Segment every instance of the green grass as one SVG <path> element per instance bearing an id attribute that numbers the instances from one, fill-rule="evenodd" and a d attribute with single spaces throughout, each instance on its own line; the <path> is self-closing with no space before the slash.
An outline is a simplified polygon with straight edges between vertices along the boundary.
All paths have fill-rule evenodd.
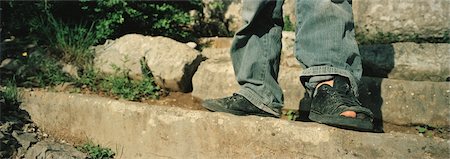
<path id="1" fill-rule="evenodd" d="M 93 144 L 91 141 L 77 147 L 78 150 L 84 153 L 86 153 L 88 154 L 90 159 L 101 159 L 110 158 L 114 158 L 115 154 L 110 148 L 104 148 L 97 144 Z"/>
<path id="2" fill-rule="evenodd" d="M 8 80 L 7 82 L 6 80 L 6 85 L 2 89 L 0 92 L 0 101 L 4 102 L 7 105 L 17 105 L 20 103 L 19 92 L 14 80 Z"/>
<path id="3" fill-rule="evenodd" d="M 69 25 L 65 23 L 60 20 L 55 19 L 52 14 L 48 13 L 46 15 L 40 18 L 36 18 L 32 19 L 32 29 L 35 33 L 38 41 L 42 44 L 46 44 L 46 49 L 53 55 L 60 58 L 63 62 L 72 64 L 81 68 L 88 67 L 92 62 L 95 56 L 94 52 L 90 47 L 94 45 L 98 40 L 93 29 L 94 25 L 92 24 L 89 26 L 81 24 Z"/>

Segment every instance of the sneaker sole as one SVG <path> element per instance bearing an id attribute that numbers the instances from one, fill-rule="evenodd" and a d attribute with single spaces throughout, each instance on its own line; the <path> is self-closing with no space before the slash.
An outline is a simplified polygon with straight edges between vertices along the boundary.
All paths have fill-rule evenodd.
<path id="1" fill-rule="evenodd" d="M 310 112 L 309 116 L 310 120 L 320 123 L 337 127 L 348 129 L 363 131 L 373 131 L 373 125 L 371 121 L 362 119 L 343 117 L 344 116 L 339 116 L 323 114 L 319 114 L 312 112 Z"/>
<path id="2" fill-rule="evenodd" d="M 239 116 L 246 115 L 246 113 L 241 111 L 237 111 L 226 109 L 222 107 L 219 105 L 212 103 L 207 102 L 203 102 L 202 105 L 202 106 L 210 111 L 215 112 L 221 112 L 230 113 L 236 115 L 241 115 Z"/>
<path id="3" fill-rule="evenodd" d="M 252 113 L 241 111 L 232 110 L 224 108 L 219 105 L 212 103 L 207 102 L 203 102 L 202 105 L 202 106 L 210 111 L 215 112 L 223 112 L 232 114 L 240 116 L 252 115 L 266 117 L 273 117 L 277 118 L 276 116 L 268 113 L 267 114 L 259 113 Z"/>

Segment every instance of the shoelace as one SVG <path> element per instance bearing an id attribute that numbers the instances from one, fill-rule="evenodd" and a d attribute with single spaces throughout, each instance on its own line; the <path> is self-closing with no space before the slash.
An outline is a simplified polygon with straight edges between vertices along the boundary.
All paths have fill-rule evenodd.
<path id="1" fill-rule="evenodd" d="M 358 100 L 352 93 L 350 90 L 350 86 L 347 84 L 345 84 L 335 89 L 336 92 L 334 93 L 339 97 L 339 101 L 343 103 L 342 104 L 349 107 L 356 106 L 360 106 L 362 105 Z"/>
<path id="2" fill-rule="evenodd" d="M 357 100 L 355 96 L 348 94 L 348 92 L 343 92 L 337 91 L 337 96 L 338 94 L 340 98 L 344 105 L 351 107 L 354 106 L 361 106 L 362 104 Z"/>
<path id="3" fill-rule="evenodd" d="M 231 102 L 229 101 L 234 102 L 239 100 L 243 97 L 235 93 L 233 93 L 233 94 L 229 99 L 227 102 Z"/>

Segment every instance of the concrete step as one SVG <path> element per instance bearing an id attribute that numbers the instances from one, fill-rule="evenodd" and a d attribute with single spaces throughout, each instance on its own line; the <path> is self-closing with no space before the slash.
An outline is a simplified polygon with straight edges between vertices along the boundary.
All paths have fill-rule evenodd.
<path id="1" fill-rule="evenodd" d="M 362 72 L 367 76 L 405 80 L 418 81 L 429 81 L 442 82 L 450 79 L 450 69 L 449 65 L 450 61 L 450 54 L 448 53 L 450 49 L 450 44 L 444 43 L 424 43 L 400 42 L 399 43 L 385 44 L 359 45 L 362 61 L 364 71 Z M 218 55 L 221 58 L 229 57 L 229 49 L 231 44 L 232 38 L 204 38 L 201 42 L 210 44 L 209 48 L 203 50 L 202 54 L 208 58 L 212 58 L 216 59 Z M 282 39 L 282 49 L 281 64 L 290 67 L 301 67 L 294 55 L 295 49 L 295 32 L 283 32 Z"/>
<path id="2" fill-rule="evenodd" d="M 23 102 L 21 107 L 27 111 L 35 123 L 44 131 L 56 137 L 63 137 L 69 141 L 90 139 L 96 143 L 113 148 L 118 154 L 119 158 L 255 158 L 447 158 L 450 154 L 450 141 L 438 138 L 428 138 L 415 135 L 396 133 L 373 133 L 349 131 L 314 123 L 288 121 L 272 118 L 267 118 L 254 116 L 242 117 L 221 113 L 214 113 L 203 111 L 195 111 L 178 108 L 157 106 L 87 95 L 31 91 L 22 92 Z"/>
<path id="3" fill-rule="evenodd" d="M 360 101 L 374 112 L 377 120 L 391 123 L 399 125 L 428 125 L 438 127 L 450 127 L 450 107 L 449 103 L 450 95 L 450 82 L 411 81 L 382 78 L 364 77 L 361 82 L 359 91 L 360 97 Z M 193 78 L 193 90 L 192 95 L 201 99 L 219 98 L 228 96 L 239 90 L 239 86 L 236 82 L 231 62 L 228 58 L 222 54 L 226 51 L 222 49 L 216 52 L 210 51 L 206 54 L 208 57 L 217 54 L 216 58 L 211 58 L 202 62 Z M 284 93 L 285 101 L 285 109 L 299 109 L 299 101 L 304 95 L 305 91 L 301 85 L 298 78 L 301 71 L 300 67 L 290 67 L 286 65 L 281 65 L 278 81 Z M 379 129 L 382 129 L 381 124 Z"/>

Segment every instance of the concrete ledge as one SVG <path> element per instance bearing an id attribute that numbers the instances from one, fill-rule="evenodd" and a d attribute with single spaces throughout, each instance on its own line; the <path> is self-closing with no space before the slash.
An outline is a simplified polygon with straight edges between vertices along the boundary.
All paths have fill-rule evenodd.
<path id="1" fill-rule="evenodd" d="M 363 77 L 360 83 L 359 98 L 362 103 L 374 112 L 377 121 L 383 121 L 399 125 L 428 125 L 436 127 L 450 127 L 450 109 L 449 105 L 450 91 L 450 82 L 412 81 L 370 77 Z M 220 98 L 231 95 L 239 90 L 239 86 L 236 81 L 231 61 L 229 57 L 223 56 L 224 51 L 216 50 L 217 52 L 208 51 L 206 57 L 215 57 L 202 62 L 192 80 L 193 84 L 193 90 L 192 95 L 201 99 Z M 283 91 L 285 100 L 284 109 L 299 109 L 299 101 L 304 95 L 305 90 L 301 85 L 298 77 L 302 69 L 298 67 L 290 67 L 287 65 L 281 65 L 278 80 Z M 303 110 L 309 110 L 308 106 L 301 106 Z M 288 63 L 288 58 L 284 58 L 285 64 Z M 408 72 L 403 69 L 401 72 Z"/>
<path id="2" fill-rule="evenodd" d="M 213 113 L 201 111 L 195 111 L 158 106 L 152 106 L 140 103 L 121 101 L 93 96 L 73 94 L 41 92 L 34 91 L 28 92 L 24 91 L 22 108 L 28 111 L 32 119 L 40 128 L 52 135 L 70 137 L 74 139 L 84 139 L 88 138 L 99 144 L 109 146 L 120 154 L 116 155 L 121 158 L 445 158 L 449 156 L 449 140 L 426 138 L 417 135 L 395 134 L 388 133 L 384 134 L 366 133 L 343 130 L 313 123 L 293 122 L 272 118 L 265 118 L 253 116 L 241 117 L 220 113 Z"/>

